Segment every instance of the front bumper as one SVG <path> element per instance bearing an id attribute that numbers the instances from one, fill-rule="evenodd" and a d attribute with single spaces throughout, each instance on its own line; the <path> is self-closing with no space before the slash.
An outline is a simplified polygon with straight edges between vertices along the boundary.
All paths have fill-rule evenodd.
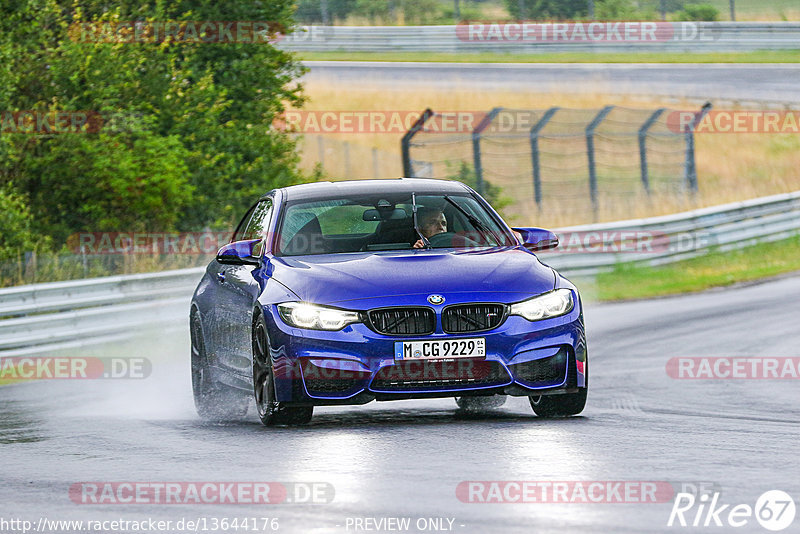
<path id="1" fill-rule="evenodd" d="M 587 353 L 583 320 L 579 304 L 566 316 L 534 322 L 518 316 L 510 316 L 494 330 L 472 334 L 445 334 L 438 324 L 436 333 L 426 336 L 390 336 L 376 333 L 364 324 L 352 324 L 337 332 L 298 329 L 287 325 L 280 318 L 275 305 L 264 308 L 269 329 L 270 348 L 275 374 L 277 401 L 303 404 L 360 404 L 375 400 L 503 394 L 514 395 L 536 395 L 561 393 L 587 386 L 586 367 Z M 486 359 L 466 359 L 395 361 L 395 346 L 396 341 L 430 339 L 465 339 L 479 337 L 486 339 Z"/>

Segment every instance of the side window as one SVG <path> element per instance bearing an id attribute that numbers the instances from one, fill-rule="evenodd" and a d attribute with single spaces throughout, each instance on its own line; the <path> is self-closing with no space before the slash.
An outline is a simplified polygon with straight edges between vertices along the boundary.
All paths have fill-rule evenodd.
<path id="1" fill-rule="evenodd" d="M 235 231 L 231 239 L 231 242 L 234 242 L 243 240 L 243 233 L 252 217 L 253 213 L 257 207 L 257 205 L 253 205 L 247 212 L 240 222 Z"/>
<path id="2" fill-rule="evenodd" d="M 249 221 L 242 234 L 241 240 L 260 239 L 265 236 L 268 229 L 270 218 L 272 211 L 272 199 L 265 199 L 258 204 L 253 212 L 252 216 Z"/>
<path id="3" fill-rule="evenodd" d="M 272 206 L 272 199 L 265 199 L 251 208 L 243 218 L 233 236 L 232 241 L 239 241 L 253 239 L 258 239 L 265 232 L 268 225 Z"/>

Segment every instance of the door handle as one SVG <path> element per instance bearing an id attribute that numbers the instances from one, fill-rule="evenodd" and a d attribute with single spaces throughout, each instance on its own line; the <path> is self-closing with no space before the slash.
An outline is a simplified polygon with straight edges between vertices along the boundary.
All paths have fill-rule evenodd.
<path id="1" fill-rule="evenodd" d="M 222 271 L 217 273 L 217 278 L 219 282 L 224 283 L 225 281 L 226 271 Z"/>

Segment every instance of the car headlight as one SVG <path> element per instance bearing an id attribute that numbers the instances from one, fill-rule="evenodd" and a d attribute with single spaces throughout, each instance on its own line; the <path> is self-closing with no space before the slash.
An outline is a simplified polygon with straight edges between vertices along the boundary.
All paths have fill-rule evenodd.
<path id="1" fill-rule="evenodd" d="M 357 312 L 337 309 L 301 302 L 286 302 L 278 305 L 278 310 L 282 318 L 288 325 L 300 328 L 332 331 L 339 330 L 352 323 L 361 322 L 361 315 Z"/>
<path id="2" fill-rule="evenodd" d="M 574 308 L 574 303 L 572 293 L 569 289 L 561 288 L 518 303 L 511 304 L 509 313 L 512 315 L 519 315 L 531 321 L 536 321 L 561 316 L 570 312 Z"/>

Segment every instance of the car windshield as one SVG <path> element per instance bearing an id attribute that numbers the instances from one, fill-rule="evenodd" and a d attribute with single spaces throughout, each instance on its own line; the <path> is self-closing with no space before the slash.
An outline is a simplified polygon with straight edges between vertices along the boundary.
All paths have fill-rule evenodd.
<path id="1" fill-rule="evenodd" d="M 419 248 L 472 248 L 516 245 L 512 235 L 474 197 L 463 194 L 429 195 L 409 194 L 380 194 L 323 200 L 289 202 L 284 212 L 278 239 L 277 255 L 290 256 L 396 250 Z"/>

